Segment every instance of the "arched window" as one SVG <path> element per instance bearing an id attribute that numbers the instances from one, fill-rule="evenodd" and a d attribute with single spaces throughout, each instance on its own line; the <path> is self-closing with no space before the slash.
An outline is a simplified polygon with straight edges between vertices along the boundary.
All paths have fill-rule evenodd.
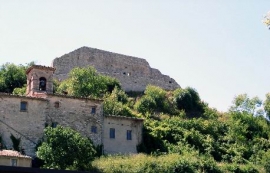
<path id="1" fill-rule="evenodd" d="M 46 78 L 42 77 L 39 79 L 39 90 L 42 91 L 46 91 Z"/>

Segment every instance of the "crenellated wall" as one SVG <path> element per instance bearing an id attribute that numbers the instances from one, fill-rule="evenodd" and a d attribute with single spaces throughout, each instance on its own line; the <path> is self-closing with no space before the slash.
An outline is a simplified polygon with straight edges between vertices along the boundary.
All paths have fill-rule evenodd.
<path id="1" fill-rule="evenodd" d="M 163 88 L 167 90 L 173 90 L 180 87 L 178 83 L 173 79 L 166 75 L 164 75 L 157 69 L 151 68 L 148 62 L 144 59 L 123 55 L 106 51 L 85 47 L 83 47 L 76 50 L 53 60 L 52 65 L 56 70 L 53 76 L 62 80 L 67 78 L 67 76 L 70 70 L 76 67 L 82 67 L 91 66 L 95 67 L 98 72 L 102 74 L 117 78 L 121 82 L 122 88 L 126 91 L 144 91 L 147 85 L 150 84 L 158 86 Z"/>

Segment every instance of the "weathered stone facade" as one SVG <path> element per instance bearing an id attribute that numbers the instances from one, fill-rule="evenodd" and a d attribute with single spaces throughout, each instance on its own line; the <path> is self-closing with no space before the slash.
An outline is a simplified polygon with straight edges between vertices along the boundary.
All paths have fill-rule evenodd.
<path id="1" fill-rule="evenodd" d="M 50 67 L 41 66 L 37 65 L 33 65 L 26 71 L 27 77 L 27 87 L 26 96 L 39 97 L 47 97 L 43 95 L 46 94 L 52 94 L 53 92 L 53 73 L 55 70 L 54 68 Z M 44 81 L 44 86 L 43 88 L 40 84 L 41 81 Z"/>
<path id="2" fill-rule="evenodd" d="M 91 66 L 95 67 L 98 72 L 102 74 L 117 78 L 121 82 L 122 88 L 126 91 L 144 91 L 147 85 L 150 84 L 158 86 L 163 88 L 167 90 L 173 90 L 180 87 L 175 80 L 166 75 L 164 75 L 157 69 L 151 68 L 146 60 L 144 59 L 123 55 L 106 51 L 85 47 L 83 47 L 53 60 L 52 65 L 56 69 L 54 77 L 61 80 L 66 79 L 68 74 L 70 70 L 76 67 L 82 67 Z"/>
<path id="3" fill-rule="evenodd" d="M 117 117 L 112 116 L 104 117 L 103 114 L 103 100 L 84 98 L 73 97 L 62 95 L 56 95 L 52 94 L 53 86 L 51 81 L 54 69 L 50 67 L 39 66 L 35 65 L 27 70 L 27 79 L 28 83 L 27 88 L 27 96 L 18 96 L 0 93 L 0 134 L 3 140 L 4 144 L 8 149 L 12 148 L 12 142 L 10 138 L 12 133 L 17 138 L 21 138 L 21 146 L 27 155 L 35 156 L 35 148 L 37 143 L 43 136 L 43 130 L 47 125 L 56 126 L 57 124 L 71 128 L 81 133 L 83 136 L 88 137 L 93 141 L 95 145 L 99 145 L 104 144 L 104 153 L 136 153 L 136 147 L 141 140 L 141 134 L 143 121 L 135 118 Z M 111 140 L 107 138 L 108 129 L 112 124 L 117 133 L 117 138 Z M 132 141 L 125 139 L 125 133 L 127 127 L 131 130 L 134 137 Z M 44 85 L 43 81 L 47 81 Z"/>
<path id="4" fill-rule="evenodd" d="M 96 146 L 102 144 L 103 118 L 102 101 L 96 100 L 60 96 L 54 95 L 50 95 L 46 98 L 24 97 L 4 94 L 0 94 L 0 132 L 7 148 L 12 148 L 12 142 L 9 135 L 13 134 L 17 138 L 21 138 L 21 147 L 25 149 L 25 153 L 31 156 L 35 156 L 35 147 L 38 142 L 43 136 L 44 126 L 57 124 L 70 127 L 81 133 L 83 136 L 88 137 L 93 141 Z M 21 110 L 20 106 L 22 102 L 27 104 L 26 110 Z M 91 133 L 91 126 L 96 126 L 97 129 L 96 133 Z M 92 106 L 95 110 L 95 113 L 91 113 Z"/>
<path id="5" fill-rule="evenodd" d="M 28 155 L 33 155 L 35 152 L 35 147 L 37 142 L 43 135 L 43 131 L 45 126 L 46 120 L 46 116 L 48 101 L 42 98 L 36 98 L 15 96 L 4 94 L 0 94 L 0 132 L 3 140 L 8 149 L 12 148 L 12 142 L 10 139 L 11 133 L 17 138 L 21 137 L 21 147 L 25 149 L 25 153 Z M 21 102 L 28 104 L 26 110 L 21 110 Z"/>
<path id="6" fill-rule="evenodd" d="M 46 123 L 51 124 L 56 123 L 63 126 L 68 126 L 74 129 L 82 134 L 87 137 L 90 137 L 94 144 L 98 145 L 102 144 L 102 138 L 101 140 L 103 128 L 103 111 L 102 100 L 89 99 L 85 98 L 76 98 L 58 95 L 48 95 L 46 99 L 49 100 L 48 105 L 48 114 L 46 117 Z M 96 133 L 91 133 L 91 126 L 95 126 L 97 129 Z M 92 114 L 92 108 L 96 110 Z"/>
<path id="7" fill-rule="evenodd" d="M 137 151 L 137 145 L 141 143 L 142 139 L 142 137 L 143 119 L 133 118 L 129 117 L 113 116 L 106 116 L 104 119 L 104 131 L 103 138 L 104 152 L 107 153 L 113 154 L 118 153 L 136 153 Z M 115 136 L 115 137 L 110 136 L 110 130 L 114 128 Z M 132 132 L 131 133 L 129 140 L 128 138 L 128 131 Z"/>

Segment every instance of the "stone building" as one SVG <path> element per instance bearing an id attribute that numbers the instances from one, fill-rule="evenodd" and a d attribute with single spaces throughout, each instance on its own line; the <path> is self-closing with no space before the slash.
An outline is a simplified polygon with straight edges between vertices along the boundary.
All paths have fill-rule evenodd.
<path id="1" fill-rule="evenodd" d="M 26 96 L 20 96 L 0 93 L 0 134 L 4 143 L 8 148 L 12 148 L 12 143 L 10 139 L 11 134 L 17 138 L 21 138 L 21 146 L 27 155 L 35 156 L 35 148 L 37 143 L 43 136 L 43 130 L 48 124 L 54 127 L 57 125 L 68 126 L 79 132 L 86 137 L 91 138 L 95 145 L 104 145 L 104 153 L 136 153 L 136 146 L 141 142 L 143 119 L 114 116 L 103 116 L 103 101 L 98 99 L 82 98 L 53 94 L 53 85 L 52 81 L 55 68 L 35 65 L 26 70 L 27 78 L 27 85 Z"/>
<path id="2" fill-rule="evenodd" d="M 117 78 L 120 82 L 122 87 L 125 91 L 144 91 L 147 85 L 151 84 L 152 85 L 158 86 L 167 90 L 173 90 L 181 86 L 172 78 L 166 75 L 164 75 L 157 69 L 151 68 L 148 62 L 144 59 L 139 58 L 110 52 L 91 48 L 87 47 L 83 47 L 76 50 L 53 60 L 52 67 L 56 68 L 54 76 L 60 80 L 66 79 L 68 74 L 70 70 L 76 67 L 80 67 L 93 66 L 99 73 L 113 77 Z"/>

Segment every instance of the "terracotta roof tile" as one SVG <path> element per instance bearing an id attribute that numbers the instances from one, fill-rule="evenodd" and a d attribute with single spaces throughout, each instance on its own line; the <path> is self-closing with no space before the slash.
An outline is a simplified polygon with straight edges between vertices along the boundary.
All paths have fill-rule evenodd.
<path id="1" fill-rule="evenodd" d="M 106 117 L 118 118 L 123 119 L 128 119 L 140 121 L 144 121 L 144 119 L 135 117 L 119 116 L 120 115 L 106 115 Z"/>
<path id="2" fill-rule="evenodd" d="M 46 70 L 55 71 L 55 68 L 53 67 L 45 66 L 37 65 L 33 65 L 26 70 L 26 74 L 28 74 L 31 70 L 35 68 L 36 69 L 45 69 Z"/>
<path id="3" fill-rule="evenodd" d="M 13 157 L 26 158 L 30 158 L 31 160 L 31 157 L 26 155 L 22 155 L 20 152 L 12 150 L 0 150 L 0 156 L 9 156 Z"/>

